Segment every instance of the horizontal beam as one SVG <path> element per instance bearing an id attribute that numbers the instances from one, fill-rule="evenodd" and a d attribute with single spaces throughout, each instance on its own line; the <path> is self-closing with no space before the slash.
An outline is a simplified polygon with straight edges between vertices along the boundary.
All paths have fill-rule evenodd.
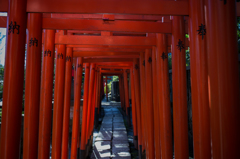
<path id="1" fill-rule="evenodd" d="M 112 45 L 127 46 L 132 45 L 139 46 L 151 46 L 156 45 L 156 38 L 154 37 L 138 37 L 114 36 L 88 36 L 70 35 L 60 35 L 56 34 L 55 43 L 56 44 L 78 45 Z"/>
<path id="2" fill-rule="evenodd" d="M 114 20 L 127 20 L 140 21 L 138 20 L 145 21 L 160 21 L 164 20 L 164 22 L 170 22 L 170 16 L 154 15 L 131 15 L 119 14 L 115 14 L 114 16 Z M 52 13 L 54 14 L 48 13 L 46 13 L 42 16 L 52 18 L 73 19 L 103 19 L 107 17 L 112 16 L 111 14 L 64 14 Z"/>
<path id="3" fill-rule="evenodd" d="M 135 14 L 158 15 L 189 15 L 188 6 L 188 1 L 170 1 L 136 0 L 93 0 L 89 1 L 81 0 L 57 0 L 59 1 L 51 0 L 27 0 L 27 12 L 31 12 L 54 13 L 82 13 L 86 14 L 97 13 L 104 13 L 127 14 Z M 8 12 L 8 0 L 0 0 L 0 12 Z"/>
<path id="4" fill-rule="evenodd" d="M 134 53 L 124 52 L 86 52 L 74 51 L 73 53 L 73 57 L 97 57 L 108 56 L 108 58 L 112 58 L 114 55 L 115 59 L 117 56 L 119 59 L 120 55 L 122 57 L 124 56 L 129 58 L 131 55 L 131 58 L 136 57 L 134 58 L 138 58 L 140 54 L 135 52 Z"/>
<path id="5" fill-rule="evenodd" d="M 68 19 L 48 18 L 43 18 L 43 22 L 42 27 L 44 29 L 49 29 L 70 30 L 74 30 L 95 31 L 105 31 L 126 32 L 135 32 L 154 33 L 171 33 L 171 23 L 154 22 L 140 21 L 108 21 L 98 20 L 78 19 Z"/>
<path id="6" fill-rule="evenodd" d="M 83 59 L 83 62 L 86 63 L 101 63 L 99 62 L 103 63 L 102 62 L 106 63 L 109 62 L 109 63 L 114 62 L 131 62 L 134 60 L 130 58 L 86 58 L 88 59 Z"/>
<path id="7" fill-rule="evenodd" d="M 145 49 L 131 48 L 73 48 L 73 51 L 79 52 L 77 51 L 86 52 L 132 52 L 130 53 L 134 52 L 138 52 L 137 53 L 141 52 L 145 52 Z"/>
<path id="8" fill-rule="evenodd" d="M 81 48 L 95 48 L 99 49 L 97 48 L 102 49 L 100 48 L 109 49 L 145 49 L 143 50 L 147 49 L 151 49 L 153 47 L 151 46 L 140 46 L 142 45 L 134 46 L 127 46 L 111 45 L 75 45 L 69 44 L 71 45 L 66 45 L 66 47 Z"/>
<path id="9" fill-rule="evenodd" d="M 114 66 L 102 65 L 98 65 L 95 67 L 99 68 L 110 69 L 129 69 L 133 66 Z"/>

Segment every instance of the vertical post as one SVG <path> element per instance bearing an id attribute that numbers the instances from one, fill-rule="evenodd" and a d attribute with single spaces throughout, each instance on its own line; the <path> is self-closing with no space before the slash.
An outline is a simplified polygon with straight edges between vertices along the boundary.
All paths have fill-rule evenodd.
<path id="1" fill-rule="evenodd" d="M 152 49 L 152 72 L 153 90 L 153 103 L 154 121 L 154 133 L 155 151 L 155 158 L 157 158 L 161 159 L 161 154 L 160 137 L 160 125 L 159 110 L 158 95 L 157 91 L 158 91 L 157 87 L 158 83 L 157 76 L 157 67 L 156 50 L 156 46 L 153 46 Z"/>
<path id="2" fill-rule="evenodd" d="M 60 159 L 61 157 L 61 146 L 62 133 L 63 115 L 63 111 L 64 93 L 65 73 L 65 67 L 66 49 L 66 45 L 56 45 L 56 51 L 55 55 L 56 59 L 55 82 L 54 91 L 54 100 L 53 115 L 53 119 L 52 138 L 52 159 Z M 62 30 L 57 30 L 57 34 L 61 34 L 64 35 L 64 31 Z"/>
<path id="3" fill-rule="evenodd" d="M 172 23 L 172 75 L 173 97 L 173 112 L 174 134 L 174 143 L 175 157 L 180 159 L 184 159 L 189 158 L 188 145 L 188 123 L 187 106 L 186 73 L 186 64 L 185 47 L 184 42 L 185 44 L 185 33 L 184 20 L 183 16 L 173 16 Z"/>
<path id="4" fill-rule="evenodd" d="M 169 77 L 168 60 L 168 56 L 167 35 L 163 34 L 157 34 L 157 45 L 156 52 L 157 64 L 156 62 L 157 68 L 157 81 L 158 81 L 157 85 L 158 93 L 157 91 L 158 96 L 157 96 L 159 103 L 159 111 L 160 131 L 161 153 L 162 159 L 172 159 L 173 155 L 172 134 L 172 125 L 171 112 L 169 84 Z"/>
<path id="5" fill-rule="evenodd" d="M 95 105 L 95 113 L 94 117 L 95 115 L 94 122 L 95 128 L 97 128 L 98 124 L 98 119 L 99 121 L 98 117 L 99 119 L 98 109 L 98 105 L 100 97 L 100 78 L 98 68 L 96 71 L 96 83 L 97 81 L 96 85 L 96 89 L 95 94 L 96 98 Z"/>
<path id="6" fill-rule="evenodd" d="M 68 157 L 68 147 L 69 129 L 70 111 L 71 93 L 72 72 L 73 52 L 73 48 L 69 47 L 66 49 L 66 53 L 65 74 L 65 78 L 64 95 L 64 103 L 63 120 L 63 124 L 62 141 L 62 146 L 61 159 L 67 159 Z"/>
<path id="7" fill-rule="evenodd" d="M 146 117 L 146 89 L 145 84 L 146 86 L 145 79 L 145 53 L 141 53 L 140 56 L 139 64 L 140 66 L 140 79 L 141 95 L 141 111 L 142 127 L 142 152 L 146 151 L 148 143 L 147 145 L 147 141 L 148 142 L 147 138 Z"/>
<path id="8" fill-rule="evenodd" d="M 119 87 L 120 97 L 121 107 L 123 110 L 123 102 L 122 89 L 122 79 L 121 78 L 123 77 L 119 76 Z"/>
<path id="9" fill-rule="evenodd" d="M 106 99 L 108 102 L 108 89 L 107 82 L 108 78 L 109 77 L 105 76 L 106 88 Z"/>
<path id="10" fill-rule="evenodd" d="M 98 75 L 97 68 L 95 68 L 95 72 L 94 87 L 93 94 L 94 98 L 92 106 L 92 114 L 93 112 L 92 119 L 91 123 L 92 121 L 92 128 L 91 128 L 93 132 L 94 127 L 95 111 L 97 100 L 97 94 L 98 80 Z"/>
<path id="11" fill-rule="evenodd" d="M 80 128 L 79 129 L 80 115 L 80 109 L 81 91 L 82 78 L 83 62 L 83 58 L 81 57 L 77 57 L 76 60 L 75 68 L 74 83 L 74 102 L 73 119 L 72 136 L 71 154 L 71 159 L 77 159 L 77 149 L 78 139 Z"/>
<path id="12" fill-rule="evenodd" d="M 91 63 L 90 68 L 90 78 L 88 99 L 88 106 L 87 121 L 87 127 L 86 140 L 89 140 L 87 141 L 86 142 L 87 145 L 90 140 L 91 128 L 92 107 L 93 101 L 93 95 L 94 83 L 95 77 L 94 79 L 95 71 L 95 64 L 93 63 Z"/>
<path id="13" fill-rule="evenodd" d="M 206 1 L 206 36 L 208 45 L 208 74 L 209 90 L 210 110 L 212 146 L 212 158 L 217 158 L 221 159 L 226 158 L 237 158 L 239 153 L 240 145 L 239 146 L 240 138 L 239 134 L 240 132 L 239 122 L 240 120 L 239 84 L 238 65 L 238 52 L 236 28 L 237 25 L 236 20 L 236 1 L 221 1 L 213 0 L 211 1 Z"/>
<path id="14" fill-rule="evenodd" d="M 210 159 L 211 157 L 211 148 L 210 125 L 210 114 L 208 94 L 208 81 L 207 52 L 205 31 L 203 27 L 205 27 L 205 19 L 204 4 L 205 6 L 204 0 L 194 1 L 195 0 L 190 0 L 188 5 L 193 6 L 190 8 L 189 25 L 189 32 L 191 41 L 190 42 L 190 47 L 191 51 L 190 52 L 191 82 L 192 104 L 192 119 L 193 119 L 192 123 L 193 127 L 194 157 L 197 159 L 203 158 Z"/>
<path id="15" fill-rule="evenodd" d="M 140 91 L 140 84 L 139 67 L 139 61 L 138 59 L 134 59 L 133 62 L 134 69 L 133 70 L 134 80 L 135 96 L 136 109 L 137 119 L 137 125 L 138 131 L 137 129 L 138 134 L 139 156 L 140 157 L 142 156 L 140 155 L 142 150 L 142 121 L 141 114 L 142 108 L 141 108 Z"/>
<path id="16" fill-rule="evenodd" d="M 6 46 L 5 70 L 4 73 L 4 88 L 3 101 L 1 134 L 0 153 L 0 159 L 19 158 L 21 126 L 21 118 L 22 106 L 23 90 L 24 68 L 25 51 L 26 25 L 26 0 L 8 0 L 8 9 L 7 26 L 8 30 Z"/>
<path id="17" fill-rule="evenodd" d="M 27 21 L 28 26 L 27 43 L 28 41 L 27 48 L 26 73 L 25 86 L 25 100 L 24 123 L 24 129 L 23 152 L 23 158 L 29 159 L 33 158 L 37 158 L 38 148 L 38 138 L 39 118 L 39 114 L 40 94 L 40 90 L 41 68 L 41 62 L 42 40 L 42 13 L 28 13 L 28 23 Z"/>
<path id="18" fill-rule="evenodd" d="M 130 121 L 131 123 L 130 118 L 130 113 L 129 98 L 129 93 L 128 80 L 128 76 L 127 69 L 122 70 L 125 71 L 123 73 L 124 77 L 123 75 L 124 81 L 124 89 L 125 99 L 126 113 L 127 117 L 128 125 L 130 125 Z"/>
<path id="19" fill-rule="evenodd" d="M 145 79 L 146 85 L 146 103 L 147 127 L 148 147 L 148 151 L 147 155 L 149 159 L 151 159 L 155 158 L 154 145 L 154 121 L 153 117 L 154 113 L 153 108 L 153 93 L 152 76 L 152 54 L 150 49 L 146 49 L 145 54 L 145 73 L 146 81 Z"/>
<path id="20" fill-rule="evenodd" d="M 138 149 L 138 145 L 137 136 L 138 132 L 137 127 L 137 117 L 136 108 L 136 104 L 135 100 L 136 102 L 135 94 L 134 83 L 133 68 L 131 68 L 130 71 L 131 88 L 132 106 L 132 118 L 134 133 L 134 145 L 136 149 Z"/>
<path id="21" fill-rule="evenodd" d="M 86 144 L 85 144 L 87 140 L 86 138 L 87 132 L 87 120 L 88 104 L 88 99 L 89 85 L 89 81 L 90 67 L 89 69 L 90 64 L 89 63 L 85 63 L 85 70 L 84 85 L 84 89 L 83 102 L 83 106 L 82 121 L 81 138 L 80 155 L 81 157 L 79 158 L 85 158 L 85 156 Z"/>
<path id="22" fill-rule="evenodd" d="M 38 159 L 42 159 L 49 158 L 51 129 L 52 117 L 52 99 L 53 79 L 54 60 L 55 44 L 54 46 L 55 40 L 55 30 L 44 30 L 44 46 L 42 60 L 43 61 L 42 66 L 41 86 L 40 105 L 39 127 L 39 131 L 38 152 Z"/>

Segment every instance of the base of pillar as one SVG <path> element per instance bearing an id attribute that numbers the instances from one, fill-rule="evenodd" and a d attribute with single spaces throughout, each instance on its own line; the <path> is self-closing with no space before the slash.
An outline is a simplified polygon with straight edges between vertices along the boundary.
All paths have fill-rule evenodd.
<path id="1" fill-rule="evenodd" d="M 98 126 L 99 116 L 98 112 L 98 108 L 95 108 L 95 112 L 94 125 L 96 129 Z"/>
<path id="2" fill-rule="evenodd" d="M 80 150 L 80 159 L 85 159 L 86 157 L 86 151 L 84 150 Z"/>
<path id="3" fill-rule="evenodd" d="M 127 114 L 128 125 L 130 128 L 131 124 L 131 121 L 130 116 L 131 108 L 129 107 L 127 108 L 128 116 Z"/>
<path id="4" fill-rule="evenodd" d="M 139 145 L 138 153 L 139 159 L 142 159 L 142 145 Z"/>
<path id="5" fill-rule="evenodd" d="M 80 148 L 77 148 L 77 159 L 80 159 Z"/>
<path id="6" fill-rule="evenodd" d="M 146 159 L 146 150 L 143 150 L 142 155 L 142 159 Z"/>
<path id="7" fill-rule="evenodd" d="M 133 142 L 134 144 L 135 149 L 138 149 L 138 136 L 134 136 Z"/>

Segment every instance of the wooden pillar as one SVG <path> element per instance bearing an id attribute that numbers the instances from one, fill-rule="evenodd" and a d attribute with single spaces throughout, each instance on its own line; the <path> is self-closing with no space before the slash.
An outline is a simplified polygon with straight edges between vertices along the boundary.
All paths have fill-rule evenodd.
<path id="1" fill-rule="evenodd" d="M 88 105 L 87 123 L 87 127 L 86 140 L 87 138 L 86 144 L 88 145 L 90 140 L 91 132 L 91 124 L 92 112 L 93 96 L 94 83 L 95 77 L 94 78 L 95 74 L 95 64 L 93 63 L 91 63 L 90 68 L 90 79 L 89 84 Z"/>
<path id="2" fill-rule="evenodd" d="M 158 95 L 157 91 L 158 91 L 157 87 L 158 83 L 157 76 L 157 70 L 156 47 L 154 47 L 156 46 L 152 47 L 152 72 L 153 90 L 153 103 L 154 121 L 154 131 L 155 153 L 155 158 L 157 158 L 161 159 L 161 155 L 160 138 L 160 123 L 159 112 Z"/>
<path id="3" fill-rule="evenodd" d="M 7 24 L 8 32 L 6 40 L 6 56 L 5 60 L 4 83 L 3 105 L 2 114 L 1 136 L 0 151 L 0 159 L 19 158 L 21 126 L 21 122 L 23 90 L 24 68 L 25 53 L 26 23 L 26 0 L 8 0 L 8 11 Z"/>
<path id="4" fill-rule="evenodd" d="M 124 80 L 123 78 L 124 82 L 124 89 L 125 101 L 126 113 L 127 117 L 128 125 L 130 125 L 130 121 L 131 123 L 130 118 L 130 114 L 128 113 L 130 113 L 129 98 L 129 94 L 128 79 L 128 74 L 126 69 L 122 70 L 125 72 L 123 72 L 123 76 Z"/>
<path id="5" fill-rule="evenodd" d="M 65 73 L 65 67 L 66 49 L 66 45 L 56 45 L 56 51 L 55 55 L 56 59 L 55 81 L 54 90 L 54 99 L 53 116 L 53 120 L 52 139 L 52 159 L 60 159 L 61 157 L 61 145 L 62 133 L 63 115 L 63 111 L 64 93 Z M 64 31 L 62 30 L 57 30 L 57 34 L 64 35 Z"/>
<path id="6" fill-rule="evenodd" d="M 106 88 L 106 101 L 108 101 L 108 91 L 107 80 L 108 80 L 107 76 L 105 76 L 105 80 Z"/>
<path id="7" fill-rule="evenodd" d="M 157 45 L 156 52 L 157 64 L 156 62 L 157 68 L 157 81 L 158 81 L 157 85 L 159 106 L 159 111 L 160 131 L 161 152 L 162 159 L 172 159 L 173 157 L 172 133 L 172 126 L 171 111 L 170 98 L 169 77 L 168 60 L 168 56 L 167 35 L 163 34 L 157 34 Z"/>
<path id="8" fill-rule="evenodd" d="M 152 159 L 156 158 L 155 157 L 154 144 L 154 118 L 153 103 L 153 93 L 152 76 L 152 54 L 150 49 L 146 49 L 145 54 L 145 76 L 146 78 L 145 82 L 146 92 L 146 107 L 147 125 L 147 131 L 148 143 L 147 154 L 147 158 Z"/>
<path id="9" fill-rule="evenodd" d="M 91 124 L 92 127 L 91 128 L 92 132 L 93 132 L 94 127 L 95 111 L 97 100 L 97 96 L 96 92 L 97 94 L 97 89 L 98 75 L 97 68 L 95 68 L 94 82 L 93 95 L 94 96 L 92 106 L 92 117 L 91 121 L 92 119 Z M 91 132 L 91 136 L 92 134 Z"/>
<path id="10" fill-rule="evenodd" d="M 81 138 L 80 154 L 80 158 L 82 159 L 86 157 L 85 156 L 86 152 L 85 153 L 86 148 L 86 144 L 87 138 L 86 140 L 87 132 L 87 120 L 88 104 L 88 99 L 89 85 L 89 81 L 90 67 L 89 69 L 90 64 L 89 63 L 85 63 L 85 68 L 84 85 L 84 89 L 83 102 L 83 106 L 82 121 Z"/>
<path id="11" fill-rule="evenodd" d="M 140 56 L 139 64 L 140 66 L 140 79 L 141 95 L 141 111 L 142 127 L 142 152 L 146 151 L 147 147 L 148 144 L 146 143 L 148 142 L 147 137 L 147 130 L 146 123 L 147 125 L 146 119 L 147 115 L 146 117 L 146 89 L 145 84 L 146 86 L 145 79 L 145 53 L 141 53 Z M 141 153 L 140 157 L 142 155 Z"/>
<path id="12" fill-rule="evenodd" d="M 174 134 L 174 143 L 175 157 L 180 159 L 184 159 L 189 158 L 188 141 L 188 125 L 187 104 L 187 97 L 186 74 L 186 63 L 185 48 L 186 46 L 184 45 L 185 41 L 185 28 L 184 26 L 185 22 L 183 16 L 173 16 L 172 23 L 172 75 L 173 97 L 173 112 Z"/>
<path id="13" fill-rule="evenodd" d="M 134 59 L 133 62 L 134 69 L 133 70 L 134 81 L 135 95 L 136 110 L 137 118 L 137 124 L 138 140 L 138 145 L 139 145 L 138 147 L 140 153 L 142 149 L 142 123 L 141 112 L 142 108 L 141 108 L 140 91 L 140 85 L 139 68 L 139 61 L 138 59 Z"/>
<path id="14" fill-rule="evenodd" d="M 54 60 L 55 44 L 54 46 L 55 40 L 55 30 L 44 30 L 44 45 L 42 61 L 43 61 L 42 66 L 41 86 L 40 105 L 39 126 L 39 135 L 38 140 L 39 138 L 38 145 L 38 159 L 42 159 L 49 158 L 51 129 L 52 117 L 52 102 L 53 78 Z"/>
<path id="15" fill-rule="evenodd" d="M 134 134 L 134 145 L 136 149 L 138 149 L 138 145 L 137 136 L 138 133 L 137 128 L 137 117 L 136 108 L 136 104 L 135 99 L 136 101 L 135 94 L 134 83 L 133 68 L 131 68 L 130 71 L 131 88 L 132 109 L 132 119 Z"/>
<path id="16" fill-rule="evenodd" d="M 80 109 L 81 91 L 82 78 L 83 62 L 83 58 L 81 57 L 77 57 L 76 60 L 75 67 L 74 84 L 74 103 L 73 118 L 72 135 L 71 153 L 71 159 L 76 159 L 77 157 L 77 149 L 78 139 L 80 128 L 79 129 L 80 115 Z"/>
<path id="17" fill-rule="evenodd" d="M 192 117 L 194 150 L 194 158 L 199 159 L 203 158 L 210 159 L 211 157 L 211 148 L 210 125 L 210 115 L 208 88 L 208 76 L 207 51 L 205 30 L 205 23 L 204 0 L 194 1 L 195 0 L 190 0 L 189 3 L 191 7 L 190 10 L 189 22 L 190 46 L 190 52 L 191 82 L 192 104 Z"/>
<path id="18" fill-rule="evenodd" d="M 209 90 L 210 110 L 211 130 L 212 158 L 217 158 L 221 159 L 230 158 L 236 158 L 239 156 L 240 142 L 240 129 L 239 124 L 240 118 L 239 85 L 238 54 L 238 50 L 236 28 L 237 25 L 236 20 L 236 1 L 225 1 L 210 0 L 206 1 L 206 32 L 208 60 L 208 74 Z"/>
<path id="19" fill-rule="evenodd" d="M 62 146 L 61 159 L 67 159 L 68 157 L 68 147 L 69 129 L 70 112 L 71 94 L 71 90 L 72 74 L 72 70 L 73 52 L 73 48 L 68 47 L 66 50 L 66 58 L 65 78 L 64 95 L 64 103 L 63 120 L 63 124 L 62 141 Z"/>
<path id="20" fill-rule="evenodd" d="M 27 39 L 28 43 L 27 48 L 26 73 L 25 86 L 25 100 L 24 123 L 24 129 L 23 152 L 23 158 L 29 159 L 33 158 L 37 158 L 38 148 L 38 138 L 39 118 L 39 114 L 40 94 L 40 90 L 41 68 L 41 62 L 42 40 L 42 13 L 28 13 L 28 30 Z"/>
<path id="21" fill-rule="evenodd" d="M 123 75 L 119 76 L 119 89 L 120 95 L 121 107 L 123 111 L 124 109 L 124 97 L 122 91 L 123 91 L 122 86 L 122 76 Z"/>
<path id="22" fill-rule="evenodd" d="M 99 115 L 98 111 L 100 96 L 100 74 L 98 68 L 96 71 L 96 89 L 95 93 L 96 99 L 95 104 L 95 108 L 94 123 L 96 129 L 98 125 Z"/>

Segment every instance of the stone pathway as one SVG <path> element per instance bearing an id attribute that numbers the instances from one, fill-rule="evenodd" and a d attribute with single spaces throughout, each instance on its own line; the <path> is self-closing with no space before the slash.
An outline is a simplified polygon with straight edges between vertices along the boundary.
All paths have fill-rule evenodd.
<path id="1" fill-rule="evenodd" d="M 105 115 L 102 121 L 102 124 L 98 134 L 95 140 L 94 145 L 93 152 L 90 159 L 131 159 L 131 157 L 128 140 L 126 128 L 124 124 L 123 116 L 122 115 L 119 110 L 115 107 L 114 107 L 109 106 L 104 108 Z"/>

